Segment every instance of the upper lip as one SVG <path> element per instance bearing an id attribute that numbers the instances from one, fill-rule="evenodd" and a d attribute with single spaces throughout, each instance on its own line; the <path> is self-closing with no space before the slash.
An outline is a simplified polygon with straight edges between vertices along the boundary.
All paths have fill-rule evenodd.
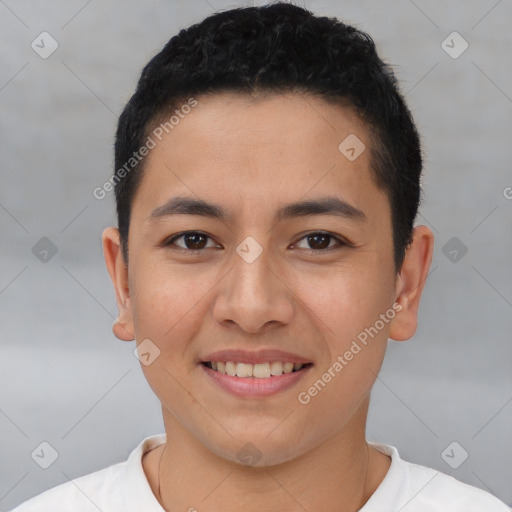
<path id="1" fill-rule="evenodd" d="M 225 362 L 229 361 L 250 364 L 254 364 L 279 361 L 282 362 L 291 362 L 301 364 L 311 363 L 312 361 L 293 353 L 275 349 L 264 349 L 256 351 L 249 351 L 241 349 L 226 349 L 211 353 L 202 360 L 202 362 Z"/>

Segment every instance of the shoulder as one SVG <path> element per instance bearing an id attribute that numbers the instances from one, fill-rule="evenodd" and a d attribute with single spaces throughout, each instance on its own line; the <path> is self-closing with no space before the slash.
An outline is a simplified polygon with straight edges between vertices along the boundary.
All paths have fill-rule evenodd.
<path id="1" fill-rule="evenodd" d="M 110 492 L 114 489 L 124 463 L 120 463 L 72 480 L 71 480 L 50 489 L 26 501 L 10 512 L 38 512 L 67 509 L 74 512 L 98 512 L 105 504 L 105 499 L 108 494 L 113 498 Z"/>
<path id="2" fill-rule="evenodd" d="M 406 461 L 400 458 L 395 447 L 378 443 L 373 443 L 378 450 L 391 456 L 392 460 L 389 474 L 383 482 L 382 491 L 388 491 L 378 497 L 396 499 L 395 503 L 402 512 L 510 512 L 511 510 L 507 505 L 490 493 L 479 488 L 462 482 L 451 476 L 432 468 Z"/>
<path id="3" fill-rule="evenodd" d="M 488 492 L 481 489 L 460 481 L 453 477 L 436 470 L 415 464 L 411 463 L 407 463 L 410 467 L 410 471 L 412 479 L 417 479 L 423 486 L 417 497 L 417 501 L 422 504 L 419 510 L 449 510 L 453 512 L 510 512 L 510 508 L 493 495 Z"/>
<path id="4" fill-rule="evenodd" d="M 136 511 L 143 510 L 147 512 L 162 510 L 153 494 L 145 475 L 142 463 L 143 455 L 154 448 L 165 442 L 165 434 L 146 437 L 130 454 L 128 459 L 95 472 L 69 481 L 48 490 L 24 502 L 10 512 L 51 512 L 55 511 L 72 512 L 97 512 Z"/>

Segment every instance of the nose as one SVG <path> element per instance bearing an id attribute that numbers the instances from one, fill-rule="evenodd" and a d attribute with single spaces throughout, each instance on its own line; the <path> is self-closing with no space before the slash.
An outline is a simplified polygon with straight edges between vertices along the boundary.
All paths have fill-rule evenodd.
<path id="1" fill-rule="evenodd" d="M 235 325 L 244 332 L 254 334 L 266 332 L 270 329 L 290 323 L 293 315 L 293 293 L 279 272 L 273 269 L 265 249 L 260 256 L 250 263 L 235 253 L 233 267 L 219 284 L 220 288 L 215 302 L 213 314 L 216 321 L 225 326 Z"/>

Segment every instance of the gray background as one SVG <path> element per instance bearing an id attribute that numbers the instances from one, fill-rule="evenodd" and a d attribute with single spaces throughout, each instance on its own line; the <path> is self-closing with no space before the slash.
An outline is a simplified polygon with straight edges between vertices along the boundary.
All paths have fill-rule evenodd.
<path id="1" fill-rule="evenodd" d="M 117 311 L 114 293 L 103 260 L 100 237 L 103 227 L 115 224 L 113 195 L 97 201 L 91 192 L 113 173 L 112 141 L 118 113 L 131 94 L 144 64 L 181 28 L 235 4 L 216 0 L 138 2 L 85 0 L 47 2 L 2 0 L 0 4 L 1 57 L 0 102 L 1 106 L 0 269 L 0 510 L 5 510 L 50 487 L 125 459 L 143 437 L 163 431 L 158 401 L 144 380 L 131 343 L 121 343 L 110 332 Z M 435 256 L 420 311 L 420 327 L 414 339 L 406 343 L 389 342 L 388 356 L 373 391 L 367 439 L 395 444 L 404 459 L 430 466 L 491 492 L 512 505 L 512 390 L 511 373 L 512 241 L 511 234 L 512 203 L 505 189 L 512 186 L 510 132 L 512 134 L 511 1 L 394 1 L 306 1 L 306 6 L 318 14 L 334 15 L 372 34 L 384 59 L 393 65 L 423 138 L 426 153 L 423 204 L 418 222 L 429 224 L 436 236 Z M 44 440 L 57 449 L 59 458 L 45 471 L 29 455 Z M 48 59 L 42 59 L 30 46 L 41 31 L 48 31 L 60 46 Z M 467 50 L 455 60 L 444 51 L 440 43 L 455 30 L 470 44 Z M 48 237 L 59 251 L 45 263 L 37 259 L 31 248 L 43 237 Z M 466 450 L 470 457 L 455 470 L 440 455 L 453 440 L 461 445 L 453 450 L 455 460 Z M 444 247 L 453 236 L 469 250 L 457 263 Z"/>

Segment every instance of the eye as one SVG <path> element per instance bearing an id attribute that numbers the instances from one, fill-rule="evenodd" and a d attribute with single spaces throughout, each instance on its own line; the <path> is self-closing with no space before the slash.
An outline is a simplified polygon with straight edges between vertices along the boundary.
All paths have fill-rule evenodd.
<path id="1" fill-rule="evenodd" d="M 299 247 L 300 248 L 308 250 L 328 252 L 325 250 L 330 250 L 338 246 L 349 246 L 350 244 L 346 241 L 338 237 L 326 232 L 314 232 L 306 235 L 293 245 L 298 246 L 298 243 L 302 240 L 306 240 L 310 247 Z M 333 241 L 337 242 L 333 246 L 329 243 Z"/>
<path id="2" fill-rule="evenodd" d="M 347 241 L 330 233 L 318 231 L 305 235 L 291 247 L 313 251 L 328 252 L 336 247 L 350 246 L 351 244 Z M 166 247 L 174 245 L 188 252 L 198 252 L 204 249 L 219 246 L 215 244 L 210 236 L 205 233 L 198 231 L 187 231 L 175 235 L 163 242 L 162 245 Z M 300 247 L 299 244 L 304 239 L 310 247 Z M 212 241 L 212 245 L 208 246 L 208 240 Z M 181 244 L 176 242 L 181 240 Z"/>
<path id="3" fill-rule="evenodd" d="M 165 246 L 176 245 L 180 248 L 186 250 L 194 251 L 198 251 L 207 248 L 206 241 L 208 239 L 212 240 L 210 236 L 204 233 L 197 231 L 188 231 L 176 235 L 165 241 L 163 245 Z M 177 244 L 174 242 L 181 239 L 183 240 L 183 244 Z M 214 248 L 217 245 L 213 244 Z"/>

